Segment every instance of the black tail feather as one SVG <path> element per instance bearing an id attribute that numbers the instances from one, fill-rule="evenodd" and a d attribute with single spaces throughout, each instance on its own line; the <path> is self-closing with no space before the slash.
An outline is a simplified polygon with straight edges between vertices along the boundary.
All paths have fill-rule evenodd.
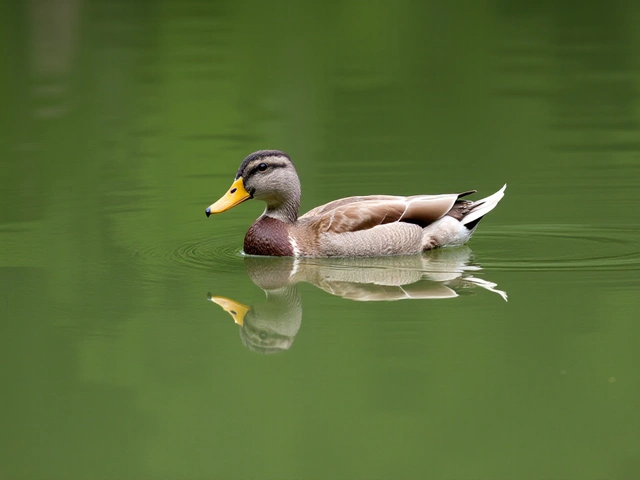
<path id="1" fill-rule="evenodd" d="M 477 224 L 485 217 L 480 217 L 466 224 L 465 225 L 466 228 L 471 231 L 472 230 L 477 226 Z"/>

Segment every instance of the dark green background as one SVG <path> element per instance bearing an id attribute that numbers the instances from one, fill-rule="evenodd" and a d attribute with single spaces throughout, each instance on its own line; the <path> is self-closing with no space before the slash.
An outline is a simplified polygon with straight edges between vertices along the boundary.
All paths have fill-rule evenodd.
<path id="1" fill-rule="evenodd" d="M 638 380 L 640 233 L 637 192 L 640 181 L 640 3 L 630 2 L 470 1 L 389 2 L 133 1 L 35 0 L 0 4 L 0 290 L 0 382 L 0 477 L 8 479 L 522 479 L 626 480 L 640 476 L 640 390 Z M 441 193 L 476 189 L 486 195 L 509 183 L 505 199 L 482 223 L 470 244 L 477 275 L 509 293 L 509 302 L 479 287 L 456 299 L 367 303 L 348 301 L 306 284 L 299 286 L 304 316 L 291 350 L 267 357 L 245 349 L 229 316 L 207 300 L 207 292 L 255 305 L 265 297 L 246 274 L 241 250 L 243 234 L 264 206 L 252 202 L 207 220 L 203 210 L 227 189 L 242 158 L 260 148 L 279 148 L 292 154 L 303 185 L 302 211 L 346 195 Z"/>

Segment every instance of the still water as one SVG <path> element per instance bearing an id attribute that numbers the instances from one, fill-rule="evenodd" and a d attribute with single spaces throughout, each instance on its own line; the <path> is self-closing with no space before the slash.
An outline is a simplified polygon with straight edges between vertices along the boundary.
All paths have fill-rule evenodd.
<path id="1" fill-rule="evenodd" d="M 639 351 L 640 223 L 637 197 L 640 184 L 640 35 L 637 2 L 617 2 L 577 8 L 546 2 L 444 2 L 332 2 L 317 4 L 263 2 L 34 0 L 4 3 L 0 23 L 6 43 L 1 53 L 0 199 L 1 375 L 0 477 L 4 479 L 423 479 L 627 479 L 640 477 Z M 207 220 L 203 210 L 226 191 L 242 158 L 260 148 L 279 148 L 291 154 L 303 182 L 302 212 L 344 195 L 460 192 L 471 188 L 486 196 L 508 182 L 506 197 L 483 221 L 468 246 L 398 259 L 343 261 L 251 259 L 240 255 L 244 233 L 264 207 L 253 201 Z"/>

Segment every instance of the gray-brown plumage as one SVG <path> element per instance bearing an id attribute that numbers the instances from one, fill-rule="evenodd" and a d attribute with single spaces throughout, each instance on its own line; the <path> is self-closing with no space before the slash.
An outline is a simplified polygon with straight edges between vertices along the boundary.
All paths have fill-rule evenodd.
<path id="1" fill-rule="evenodd" d="M 315 208 L 298 218 L 301 190 L 298 175 L 288 155 L 278 150 L 266 150 L 253 153 L 242 162 L 232 186 L 225 196 L 205 210 L 208 215 L 225 211 L 251 198 L 266 202 L 266 210 L 250 228 L 245 238 L 244 253 L 255 255 L 327 257 L 373 256 L 414 254 L 436 247 L 464 244 L 469 240 L 481 218 L 495 207 L 503 196 L 506 185 L 493 195 L 478 201 L 460 200 L 465 196 L 476 192 L 471 191 L 455 194 L 400 196 L 379 195 L 350 197 L 337 200 Z"/>

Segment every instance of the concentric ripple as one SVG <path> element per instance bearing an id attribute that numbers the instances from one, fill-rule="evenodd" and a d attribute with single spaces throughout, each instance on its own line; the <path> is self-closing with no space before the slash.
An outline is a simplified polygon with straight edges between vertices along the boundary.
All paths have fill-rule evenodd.
<path id="1" fill-rule="evenodd" d="M 470 245 L 479 257 L 480 267 L 486 269 L 531 271 L 640 270 L 640 228 L 630 227 L 598 227 L 587 225 L 563 225 L 541 224 L 511 226 L 499 229 L 493 228 L 487 225 Z M 168 240 L 145 246 L 132 252 L 135 256 L 152 263 L 158 268 L 180 266 L 192 269 L 225 271 L 236 270 L 243 255 L 240 244 L 242 235 L 234 231 L 224 235 L 219 232 L 215 238 L 208 235 L 180 244 L 173 244 Z M 486 250 L 483 244 L 491 246 Z"/>
<path id="2" fill-rule="evenodd" d="M 581 225 L 563 225 L 543 224 L 541 225 L 523 225 L 504 228 L 499 230 L 488 228 L 482 231 L 482 238 L 499 247 L 500 254 L 496 256 L 495 249 L 491 258 L 483 254 L 482 266 L 486 268 L 533 271 L 544 270 L 548 271 L 559 270 L 567 271 L 576 270 L 640 270 L 640 229 L 635 227 L 621 227 Z"/>
<path id="3" fill-rule="evenodd" d="M 132 252 L 134 256 L 152 262 L 158 266 L 162 266 L 175 268 L 176 266 L 204 270 L 210 270 L 214 267 L 219 271 L 237 268 L 238 263 L 243 256 L 240 248 L 238 237 L 242 242 L 242 237 L 235 234 L 226 236 L 218 234 L 214 240 L 210 235 L 199 238 L 195 238 L 185 243 L 177 245 L 161 241 L 152 245 L 145 246 Z"/>

